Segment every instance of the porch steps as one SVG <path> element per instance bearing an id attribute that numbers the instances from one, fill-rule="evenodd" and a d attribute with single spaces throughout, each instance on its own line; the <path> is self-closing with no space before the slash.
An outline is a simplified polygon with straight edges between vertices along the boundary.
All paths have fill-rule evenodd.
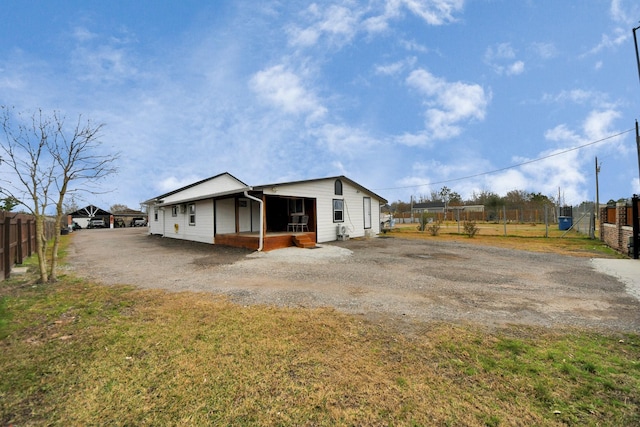
<path id="1" fill-rule="evenodd" d="M 302 234 L 300 235 L 296 235 L 292 236 L 292 240 L 295 245 L 295 246 L 303 248 L 313 248 L 317 245 L 315 243 L 308 234 Z"/>

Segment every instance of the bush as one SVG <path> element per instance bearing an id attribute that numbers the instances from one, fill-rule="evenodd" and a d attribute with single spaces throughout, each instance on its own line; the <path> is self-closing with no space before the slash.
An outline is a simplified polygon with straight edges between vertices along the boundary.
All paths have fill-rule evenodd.
<path id="1" fill-rule="evenodd" d="M 418 230 L 423 232 L 427 229 L 432 236 L 437 236 L 441 225 L 441 221 L 435 219 L 435 215 L 425 212 L 423 212 L 419 220 Z"/>
<path id="2" fill-rule="evenodd" d="M 437 236 L 440 228 L 441 226 L 441 221 L 435 221 L 431 223 L 427 228 L 429 232 L 432 236 Z"/>
<path id="3" fill-rule="evenodd" d="M 425 212 L 424 211 L 419 219 L 418 231 L 424 232 L 426 229 L 429 223 L 433 221 L 432 216 L 429 214 Z"/>
<path id="4" fill-rule="evenodd" d="M 466 234 L 471 238 L 472 238 L 478 233 L 479 229 L 475 221 L 464 221 L 463 225 L 465 233 Z"/>

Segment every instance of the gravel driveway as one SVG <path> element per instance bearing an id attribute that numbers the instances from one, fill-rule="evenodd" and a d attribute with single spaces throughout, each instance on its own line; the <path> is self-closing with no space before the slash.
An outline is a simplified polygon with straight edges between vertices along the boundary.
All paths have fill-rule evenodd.
<path id="1" fill-rule="evenodd" d="M 428 321 L 465 322 L 497 327 L 513 324 L 552 327 L 584 327 L 613 331 L 640 331 L 640 302 L 626 291 L 625 284 L 613 276 L 596 271 L 589 259 L 456 243 L 383 238 L 331 243 L 316 249 L 291 248 L 261 253 L 226 247 L 188 242 L 148 235 L 146 227 L 121 229 L 83 230 L 73 233 L 68 257 L 69 267 L 76 274 L 106 284 L 130 284 L 145 288 L 220 293 L 241 305 L 266 304 L 295 307 L 334 307 L 338 310 L 382 321 L 399 321 L 407 325 Z"/>

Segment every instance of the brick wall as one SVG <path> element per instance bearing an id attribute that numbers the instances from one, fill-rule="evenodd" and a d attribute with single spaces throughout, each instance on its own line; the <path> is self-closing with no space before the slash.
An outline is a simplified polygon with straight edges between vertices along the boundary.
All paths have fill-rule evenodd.
<path id="1" fill-rule="evenodd" d="M 629 223 L 627 216 L 631 213 L 625 202 L 620 202 L 616 204 L 616 213 L 615 215 L 616 223 L 606 223 L 607 219 L 607 208 L 602 208 L 600 212 L 600 240 L 616 251 L 626 254 L 628 253 L 628 249 L 627 245 L 631 236 L 633 236 L 633 227 L 625 225 Z"/>

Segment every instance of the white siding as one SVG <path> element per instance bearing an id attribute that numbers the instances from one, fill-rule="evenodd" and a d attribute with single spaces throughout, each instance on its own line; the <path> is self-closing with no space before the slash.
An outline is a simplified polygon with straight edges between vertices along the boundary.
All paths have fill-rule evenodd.
<path id="1" fill-rule="evenodd" d="M 164 228 L 162 234 L 166 237 L 208 243 L 213 243 L 213 203 L 211 199 L 200 201 L 194 203 L 196 207 L 195 213 L 196 218 L 195 225 L 189 225 L 189 212 L 188 207 L 182 212 L 178 211 L 176 216 L 172 216 L 172 206 L 166 206 L 163 212 L 164 220 Z"/>
<path id="2" fill-rule="evenodd" d="M 276 190 L 278 195 L 297 197 L 315 198 L 317 214 L 317 239 L 319 243 L 337 240 L 337 224 L 345 224 L 351 237 L 365 237 L 363 209 L 363 197 L 371 197 L 371 227 L 366 233 L 374 236 L 380 232 L 379 210 L 380 200 L 368 193 L 364 193 L 343 180 L 343 196 L 333 194 L 335 179 L 329 179 L 286 185 L 279 185 Z M 344 222 L 339 223 L 333 222 L 333 199 L 344 199 Z"/>
<path id="3" fill-rule="evenodd" d="M 216 232 L 219 234 L 235 233 L 235 201 L 232 197 L 227 199 L 215 200 L 216 212 Z"/>

